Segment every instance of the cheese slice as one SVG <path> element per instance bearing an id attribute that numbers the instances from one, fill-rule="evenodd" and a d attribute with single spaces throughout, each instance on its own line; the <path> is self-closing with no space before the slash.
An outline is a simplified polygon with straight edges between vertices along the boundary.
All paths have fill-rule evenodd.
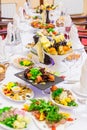
<path id="1" fill-rule="evenodd" d="M 44 63 L 44 55 L 43 48 L 41 42 L 38 42 L 36 45 L 37 52 L 39 60 L 39 62 Z"/>

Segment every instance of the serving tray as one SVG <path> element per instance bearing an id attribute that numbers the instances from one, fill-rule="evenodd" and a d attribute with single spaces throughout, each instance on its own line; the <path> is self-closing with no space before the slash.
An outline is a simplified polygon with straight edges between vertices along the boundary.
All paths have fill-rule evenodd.
<path id="1" fill-rule="evenodd" d="M 63 81 L 64 81 L 63 78 L 56 76 L 55 77 L 55 81 L 53 82 L 49 81 L 45 83 L 41 83 L 37 84 L 33 82 L 32 82 L 24 77 L 24 71 L 21 72 L 17 73 L 16 72 L 15 76 L 29 83 L 30 84 L 31 84 L 37 88 L 43 90 L 44 90 L 52 86 L 53 85 L 57 84 Z"/>

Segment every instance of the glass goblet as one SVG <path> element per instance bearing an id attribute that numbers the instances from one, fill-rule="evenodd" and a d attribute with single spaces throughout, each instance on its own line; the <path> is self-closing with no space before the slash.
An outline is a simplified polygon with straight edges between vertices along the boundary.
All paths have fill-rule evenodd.
<path id="1" fill-rule="evenodd" d="M 72 77 L 72 73 L 75 69 L 76 71 L 77 67 L 81 66 L 82 60 L 82 54 L 83 50 L 78 49 L 74 50 L 72 52 L 67 55 L 68 56 L 63 59 L 63 63 L 65 64 L 68 69 L 68 74 L 66 78 L 66 80 L 73 78 Z M 73 71 L 71 70 L 73 69 Z"/>
<path id="2" fill-rule="evenodd" d="M 65 26 L 65 37 L 68 41 L 70 39 L 69 32 L 70 34 L 71 26 Z"/>

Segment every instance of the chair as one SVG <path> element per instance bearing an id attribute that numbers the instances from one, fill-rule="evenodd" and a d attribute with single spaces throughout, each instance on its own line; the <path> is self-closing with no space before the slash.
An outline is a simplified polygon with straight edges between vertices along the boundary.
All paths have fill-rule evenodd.
<path id="1" fill-rule="evenodd" d="M 13 22 L 13 18 L 10 18 L 0 17 L 0 29 L 3 29 L 5 26 L 6 28 L 9 22 Z"/>
<path id="2" fill-rule="evenodd" d="M 77 27 L 80 40 L 84 46 L 85 51 L 87 52 L 87 15 L 83 15 L 85 16 L 71 16 L 71 18 L 73 22 Z"/>
<path id="3" fill-rule="evenodd" d="M 0 36 L 1 34 L 2 38 L 5 38 L 7 34 L 7 26 L 9 22 L 13 22 L 13 18 L 3 17 L 1 15 L 2 10 L 1 9 L 1 0 L 0 1 Z"/>
<path id="4" fill-rule="evenodd" d="M 6 38 L 7 32 L 7 26 L 10 21 L 12 23 L 13 22 L 13 18 L 10 18 L 0 17 L 0 34 L 4 40 L 5 36 Z"/>
<path id="5" fill-rule="evenodd" d="M 0 30 L 0 37 L 1 35 L 3 40 L 6 36 L 7 34 L 7 31 L 4 30 Z"/>

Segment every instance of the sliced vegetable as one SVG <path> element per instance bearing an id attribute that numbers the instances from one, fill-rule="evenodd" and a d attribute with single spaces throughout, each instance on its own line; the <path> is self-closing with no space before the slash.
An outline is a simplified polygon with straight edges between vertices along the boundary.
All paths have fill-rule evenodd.
<path id="1" fill-rule="evenodd" d="M 56 126 L 54 125 L 52 125 L 52 130 L 56 130 Z"/>
<path id="2" fill-rule="evenodd" d="M 68 118 L 67 121 L 74 121 L 74 119 L 72 118 Z"/>

